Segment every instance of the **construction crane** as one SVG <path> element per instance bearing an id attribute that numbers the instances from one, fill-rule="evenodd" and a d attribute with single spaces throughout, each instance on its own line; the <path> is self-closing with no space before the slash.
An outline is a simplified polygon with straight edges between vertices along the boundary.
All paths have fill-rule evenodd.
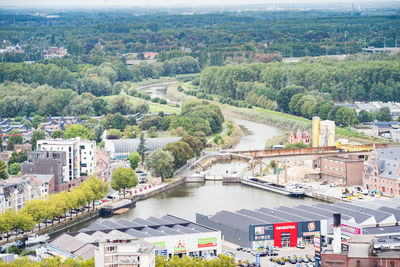
<path id="1" fill-rule="evenodd" d="M 372 151 L 373 149 L 373 145 L 367 144 L 369 145 L 357 144 L 343 144 L 338 141 L 336 143 L 336 147 L 340 150 L 351 152 L 364 151 Z"/>

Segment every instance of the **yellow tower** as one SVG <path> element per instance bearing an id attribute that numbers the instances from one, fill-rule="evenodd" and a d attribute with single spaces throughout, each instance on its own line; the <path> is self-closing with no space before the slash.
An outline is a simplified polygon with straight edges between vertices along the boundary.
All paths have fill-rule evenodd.
<path id="1" fill-rule="evenodd" d="M 320 127 L 320 118 L 318 116 L 314 116 L 312 119 L 312 147 L 319 147 L 319 143 Z"/>

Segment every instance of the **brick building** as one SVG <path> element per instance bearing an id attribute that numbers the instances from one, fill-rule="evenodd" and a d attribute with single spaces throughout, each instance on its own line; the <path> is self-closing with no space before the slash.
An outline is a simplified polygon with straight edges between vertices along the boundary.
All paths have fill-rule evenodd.
<path id="1" fill-rule="evenodd" d="M 391 148 L 384 148 L 374 149 L 365 165 L 364 184 L 365 187 L 370 190 L 374 190 L 390 196 L 400 196 L 400 148 L 398 147 Z"/>
<path id="2" fill-rule="evenodd" d="M 352 237 L 348 241 L 348 250 L 341 251 L 341 253 L 335 253 L 329 248 L 324 251 L 321 256 L 321 266 L 326 267 L 384 267 L 400 266 L 400 250 L 388 249 L 382 251 L 374 248 L 374 241 L 375 235 L 361 235 Z"/>
<path id="3" fill-rule="evenodd" d="M 295 144 L 299 142 L 303 143 L 307 145 L 311 144 L 310 143 L 310 137 L 307 131 L 303 131 L 303 132 L 298 129 L 297 132 L 292 131 L 290 135 L 289 140 L 290 144 Z"/>
<path id="4" fill-rule="evenodd" d="M 343 157 L 324 157 L 320 159 L 320 166 L 321 178 L 331 183 L 335 183 L 346 186 L 363 185 L 364 159 L 358 157 L 358 155 L 349 155 L 347 158 Z"/>

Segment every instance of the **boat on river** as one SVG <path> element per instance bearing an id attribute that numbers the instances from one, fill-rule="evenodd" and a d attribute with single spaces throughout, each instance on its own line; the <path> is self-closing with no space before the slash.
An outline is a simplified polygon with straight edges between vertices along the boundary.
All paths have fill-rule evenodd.
<path id="1" fill-rule="evenodd" d="M 126 208 L 128 209 L 136 206 L 136 201 L 132 199 L 123 199 L 113 204 L 105 206 L 100 209 L 99 213 L 101 217 L 109 217 L 113 215 L 115 211 L 122 210 L 120 209 Z"/>
<path id="2" fill-rule="evenodd" d="M 305 190 L 302 188 L 298 186 L 294 185 L 287 186 L 261 180 L 255 177 L 250 177 L 246 178 L 242 178 L 241 183 L 247 185 L 265 190 L 285 195 L 292 197 L 304 197 L 305 195 Z"/>
<path id="3" fill-rule="evenodd" d="M 40 235 L 34 234 L 30 234 L 25 242 L 25 246 L 30 246 L 35 245 L 40 243 L 44 243 L 51 238 L 49 236 L 48 234 Z"/>

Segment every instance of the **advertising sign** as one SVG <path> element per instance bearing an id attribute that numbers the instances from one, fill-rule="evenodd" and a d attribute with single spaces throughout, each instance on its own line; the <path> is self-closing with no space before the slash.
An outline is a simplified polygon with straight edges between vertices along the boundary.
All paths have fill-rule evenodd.
<path id="1" fill-rule="evenodd" d="M 362 233 L 361 228 L 360 228 L 346 224 L 341 223 L 341 231 L 345 233 L 347 233 L 351 235 L 360 235 Z M 331 223 L 329 228 L 330 232 L 333 232 L 333 223 Z"/>
<path id="2" fill-rule="evenodd" d="M 260 227 L 255 227 L 255 235 L 264 235 L 264 227 L 262 226 Z"/>
<path id="3" fill-rule="evenodd" d="M 285 236 L 290 236 L 290 247 L 296 247 L 297 243 L 297 222 L 292 222 L 288 223 L 284 223 L 274 224 L 274 246 L 281 247 L 282 247 L 282 234 L 285 238 Z"/>
<path id="4" fill-rule="evenodd" d="M 168 249 L 163 249 L 165 250 L 156 250 L 155 253 L 157 255 L 159 255 L 163 257 L 167 257 L 167 253 L 168 255 L 167 250 Z"/>
<path id="5" fill-rule="evenodd" d="M 319 234 L 315 234 L 317 235 L 314 235 L 314 240 L 315 256 L 315 262 L 317 267 L 321 266 L 320 265 L 321 257 L 321 248 L 322 250 L 321 243 L 321 238 Z"/>
<path id="6" fill-rule="evenodd" d="M 273 224 L 268 224 L 270 225 L 250 225 L 249 228 L 249 237 L 250 241 L 270 240 L 273 238 Z"/>
<path id="7" fill-rule="evenodd" d="M 174 243 L 174 253 L 177 254 L 182 253 L 186 253 L 187 251 L 186 244 L 186 240 L 184 239 L 176 239 Z"/>
<path id="8" fill-rule="evenodd" d="M 165 242 L 164 241 L 162 242 L 152 242 L 152 244 L 153 244 L 160 247 L 165 248 Z"/>
<path id="9" fill-rule="evenodd" d="M 198 241 L 198 248 L 215 247 L 217 246 L 217 238 L 215 237 L 211 238 L 199 238 Z"/>

